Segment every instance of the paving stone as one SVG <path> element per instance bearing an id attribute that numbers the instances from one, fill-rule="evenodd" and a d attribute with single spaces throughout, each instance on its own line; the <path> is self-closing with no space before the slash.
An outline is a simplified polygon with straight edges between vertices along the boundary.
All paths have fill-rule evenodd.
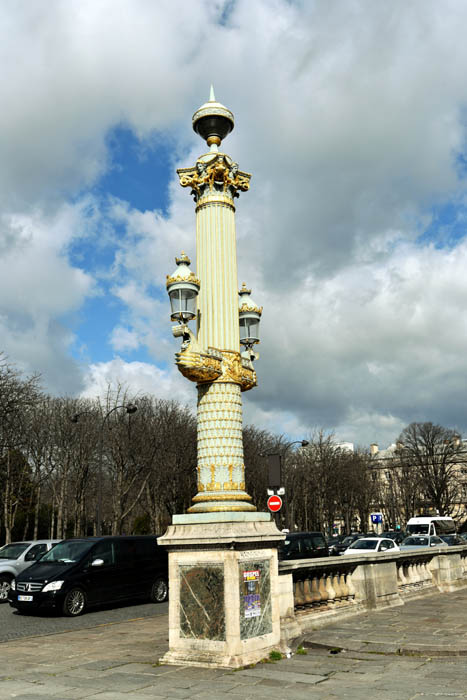
<path id="1" fill-rule="evenodd" d="M 87 696 L 91 700 L 148 700 L 148 695 L 143 695 L 139 693 L 131 693 L 131 694 L 112 691 L 107 691 L 103 692 L 100 692 L 91 696 Z M 160 695 L 152 694 L 151 697 L 155 700 L 167 700 L 168 695 Z"/>
<path id="2" fill-rule="evenodd" d="M 234 680 L 221 679 L 217 679 L 214 683 L 210 681 L 202 681 L 192 686 L 194 692 L 210 692 L 214 690 L 220 695 L 222 693 L 226 693 L 230 692 L 233 688 L 241 688 L 245 689 L 246 685 L 238 682 Z"/>
<path id="3" fill-rule="evenodd" d="M 17 694 L 10 694 L 2 697 L 2 700 L 6 700 L 8 698 L 13 698 L 16 700 L 44 700 L 45 697 L 52 697 L 43 694 L 39 694 L 35 692 L 30 694 L 29 692 L 24 694 L 23 693 Z"/>
<path id="4" fill-rule="evenodd" d="M 270 669 L 268 665 L 264 665 L 264 667 L 259 667 L 242 671 L 239 675 L 243 676 L 251 676 L 257 678 L 272 678 L 286 681 L 291 684 L 298 682 L 304 683 L 312 685 L 320 682 L 326 679 L 327 677 L 313 674 L 297 673 Z"/>
<path id="5" fill-rule="evenodd" d="M 141 695 L 149 696 L 158 695 L 170 698 L 190 698 L 193 692 L 191 688 L 185 688 L 175 687 L 169 683 L 162 683 L 156 685 L 148 686 L 138 691 Z"/>
<path id="6" fill-rule="evenodd" d="M 38 689 L 36 684 L 12 679 L 10 680 L 2 681 L 0 684 L 0 698 L 4 698 L 15 697 L 14 693 L 32 693 L 38 694 L 43 696 L 47 691 L 45 686 Z"/>
<path id="7" fill-rule="evenodd" d="M 92 661 L 82 664 L 80 664 L 80 668 L 97 671 L 102 671 L 113 668 L 124 666 L 126 663 L 121 660 L 106 660 Z"/>
<path id="8" fill-rule="evenodd" d="M 305 639 L 312 645 L 307 655 L 296 655 L 273 664 L 266 663 L 238 671 L 153 665 L 167 648 L 167 618 L 135 620 L 95 629 L 80 630 L 39 638 L 2 643 L 0 647 L 4 672 L 0 685 L 0 699 L 33 700 L 131 700 L 192 698 L 196 700 L 241 700 L 262 700 L 274 696 L 288 700 L 365 700 L 370 693 L 380 700 L 421 700 L 425 698 L 467 698 L 467 666 L 461 653 L 467 654 L 467 632 L 463 632 L 467 591 L 409 601 L 400 608 L 369 613 L 339 622 L 335 620 L 324 629 L 311 632 Z M 393 652 L 398 647 L 426 656 L 401 656 Z M 344 648 L 342 652 L 334 655 L 321 645 Z M 432 650 L 440 656 L 427 656 Z"/>

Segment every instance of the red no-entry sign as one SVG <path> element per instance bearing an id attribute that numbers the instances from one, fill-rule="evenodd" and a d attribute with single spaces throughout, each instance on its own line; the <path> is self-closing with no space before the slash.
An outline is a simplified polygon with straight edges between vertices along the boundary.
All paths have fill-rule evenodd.
<path id="1" fill-rule="evenodd" d="M 273 495 L 268 498 L 267 505 L 270 511 L 273 512 L 277 512 L 281 509 L 282 505 L 282 499 L 277 495 Z"/>

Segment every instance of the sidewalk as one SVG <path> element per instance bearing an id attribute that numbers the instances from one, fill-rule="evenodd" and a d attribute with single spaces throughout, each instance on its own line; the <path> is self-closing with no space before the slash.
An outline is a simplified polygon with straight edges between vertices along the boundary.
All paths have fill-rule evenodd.
<path id="1" fill-rule="evenodd" d="M 0 679 L 0 699 L 36 700 L 53 699 L 137 700 L 186 698 L 216 700 L 224 698 L 308 700 L 367 699 L 370 694 L 379 700 L 416 700 L 424 698 L 467 698 L 467 591 L 445 595 L 438 594 L 408 603 L 404 606 L 380 612 L 365 613 L 309 634 L 303 642 L 306 652 L 274 663 L 264 663 L 239 671 L 226 671 L 187 667 L 158 666 L 157 661 L 167 649 L 167 617 L 161 615 L 83 630 L 13 641 L 0 644 L 2 667 Z"/>

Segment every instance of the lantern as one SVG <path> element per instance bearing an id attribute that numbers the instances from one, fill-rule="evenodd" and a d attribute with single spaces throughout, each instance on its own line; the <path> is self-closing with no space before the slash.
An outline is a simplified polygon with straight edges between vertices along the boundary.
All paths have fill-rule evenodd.
<path id="1" fill-rule="evenodd" d="M 170 277 L 168 274 L 166 285 L 170 300 L 171 306 L 171 320 L 184 324 L 196 318 L 197 312 L 197 296 L 199 292 L 200 284 L 198 279 L 191 270 L 189 266 L 191 262 L 188 256 L 182 251 L 181 257 L 175 259 L 177 267 L 174 273 Z"/>
<path id="2" fill-rule="evenodd" d="M 251 348 L 254 344 L 259 343 L 259 325 L 262 312 L 262 307 L 258 307 L 251 297 L 251 290 L 247 289 L 244 282 L 239 293 L 240 298 L 239 305 L 240 343 L 247 348 Z"/>

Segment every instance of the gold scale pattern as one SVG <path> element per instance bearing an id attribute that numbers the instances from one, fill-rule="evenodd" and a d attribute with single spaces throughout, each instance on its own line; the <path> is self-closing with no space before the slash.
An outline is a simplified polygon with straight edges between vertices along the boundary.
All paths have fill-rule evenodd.
<path id="1" fill-rule="evenodd" d="M 239 385 L 231 383 L 215 383 L 198 386 L 198 485 L 199 491 L 224 491 L 241 490 L 245 489 L 244 480 L 242 426 L 242 413 L 241 390 Z"/>

